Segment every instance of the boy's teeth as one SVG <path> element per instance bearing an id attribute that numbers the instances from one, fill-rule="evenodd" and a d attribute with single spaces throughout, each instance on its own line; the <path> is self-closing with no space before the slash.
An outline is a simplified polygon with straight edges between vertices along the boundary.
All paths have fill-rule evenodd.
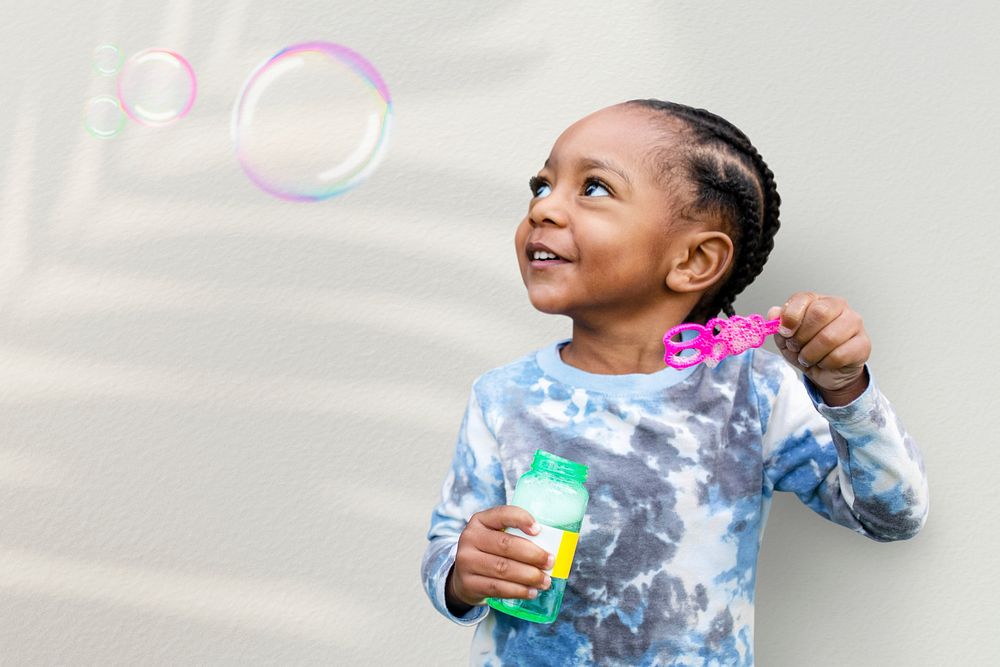
<path id="1" fill-rule="evenodd" d="M 536 260 L 553 259 L 557 259 L 557 256 L 555 254 L 545 251 L 535 251 L 533 258 Z"/>

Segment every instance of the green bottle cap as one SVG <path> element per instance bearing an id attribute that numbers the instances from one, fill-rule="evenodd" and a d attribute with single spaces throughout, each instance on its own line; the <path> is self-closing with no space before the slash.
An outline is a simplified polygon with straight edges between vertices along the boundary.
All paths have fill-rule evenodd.
<path id="1" fill-rule="evenodd" d="M 582 483 L 586 481 L 588 472 L 587 466 L 556 455 L 541 449 L 537 449 L 532 464 L 532 469 L 547 472 L 570 481 Z"/>

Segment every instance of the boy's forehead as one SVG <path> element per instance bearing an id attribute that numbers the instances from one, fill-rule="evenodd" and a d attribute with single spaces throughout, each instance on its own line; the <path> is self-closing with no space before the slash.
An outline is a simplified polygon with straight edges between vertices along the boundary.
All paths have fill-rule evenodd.
<path id="1" fill-rule="evenodd" d="M 654 146 L 661 147 L 670 142 L 669 134 L 644 111 L 620 106 L 614 106 L 593 113 L 572 124 L 557 139 L 545 164 L 549 167 L 555 168 L 565 161 L 567 165 L 594 160 L 611 162 L 630 172 L 638 172 L 647 166 L 650 152 Z"/>

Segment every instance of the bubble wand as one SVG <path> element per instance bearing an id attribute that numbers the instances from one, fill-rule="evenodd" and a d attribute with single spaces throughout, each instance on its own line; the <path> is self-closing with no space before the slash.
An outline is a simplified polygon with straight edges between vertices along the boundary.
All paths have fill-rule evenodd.
<path id="1" fill-rule="evenodd" d="M 669 366 L 676 369 L 685 369 L 704 361 L 708 367 L 713 368 L 726 357 L 739 354 L 750 348 L 762 347 L 767 336 L 778 332 L 781 319 L 765 320 L 760 314 L 752 314 L 746 317 L 734 316 L 727 319 L 719 318 L 710 319 L 705 325 L 694 323 L 685 323 L 674 327 L 667 331 L 663 339 L 665 349 L 664 362 Z M 676 342 L 670 339 L 686 331 L 695 331 L 698 335 L 692 339 Z M 688 350 L 695 350 L 694 354 L 681 355 Z"/>

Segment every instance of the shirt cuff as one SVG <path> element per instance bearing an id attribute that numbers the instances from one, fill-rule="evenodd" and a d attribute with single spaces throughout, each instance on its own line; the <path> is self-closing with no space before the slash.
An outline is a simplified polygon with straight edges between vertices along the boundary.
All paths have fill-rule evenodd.
<path id="1" fill-rule="evenodd" d="M 879 400 L 879 392 L 876 385 L 874 376 L 866 363 L 865 368 L 868 378 L 868 384 L 862 394 L 846 405 L 840 406 L 831 406 L 825 403 L 818 387 L 807 377 L 803 374 L 802 379 L 808 394 L 817 410 L 832 424 L 851 425 L 870 418 L 874 413 L 882 411 Z"/>
<path id="2" fill-rule="evenodd" d="M 485 604 L 474 606 L 462 616 L 457 616 L 450 611 L 447 606 L 445 588 L 447 581 L 447 575 L 455 561 L 457 550 L 457 543 L 451 547 L 443 564 L 443 568 L 436 587 L 436 597 L 439 602 L 438 609 L 456 624 L 464 626 L 473 626 L 482 621 L 489 614 L 490 607 Z"/>

